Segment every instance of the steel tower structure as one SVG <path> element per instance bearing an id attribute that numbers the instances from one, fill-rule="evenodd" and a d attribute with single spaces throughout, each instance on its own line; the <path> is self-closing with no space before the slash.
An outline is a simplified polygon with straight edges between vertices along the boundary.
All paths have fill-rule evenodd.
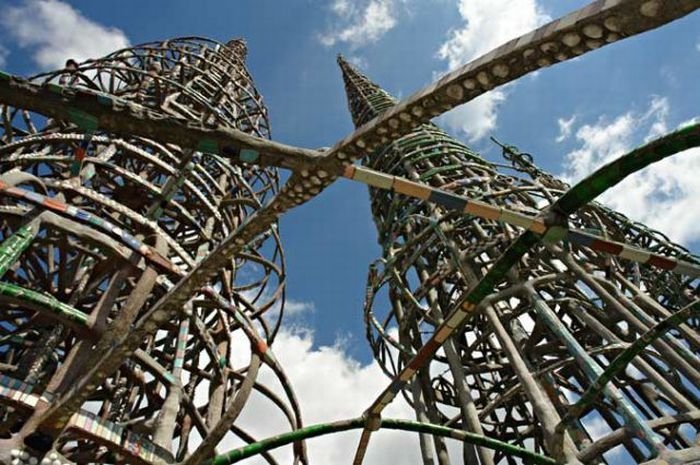
<path id="1" fill-rule="evenodd" d="M 202 147 L 191 149 L 136 136 L 121 136 L 97 129 L 89 116 L 76 112 L 71 119 L 43 119 L 20 108 L 4 107 L 0 144 L 1 248 L 0 319 L 0 463 L 86 463 L 200 463 L 227 434 L 252 442 L 252 438 L 234 422 L 253 391 L 267 398 L 285 413 L 292 429 L 300 426 L 299 410 L 285 377 L 267 349 L 278 330 L 284 302 L 285 265 L 276 225 L 272 224 L 240 252 L 231 257 L 180 306 L 154 314 L 162 298 L 226 237 L 273 197 L 278 189 L 277 169 L 235 165 Z M 139 45 L 79 64 L 70 59 L 63 70 L 33 77 L 31 82 L 79 91 L 95 91 L 149 109 L 160 116 L 235 129 L 266 140 L 270 134 L 266 109 L 245 66 L 246 46 L 240 39 L 225 44 L 193 37 Z M 270 365 L 287 391 L 287 398 L 280 398 L 256 380 L 262 365 Z M 134 351 L 109 351 L 135 332 L 134 325 L 148 317 L 152 323 Z M 251 342 L 235 345 L 239 337 Z"/>
<path id="2" fill-rule="evenodd" d="M 698 460 L 697 425 L 700 404 L 697 390 L 700 374 L 698 319 L 692 319 L 654 341 L 633 359 L 622 362 L 615 358 L 665 319 L 680 312 L 686 316 L 697 295 L 697 279 L 610 256 L 613 249 L 592 250 L 587 243 L 551 243 L 532 248 L 494 286 L 464 325 L 445 340 L 441 350 L 401 391 L 415 410 L 417 420 L 482 434 L 553 456 L 566 463 L 640 463 L 668 448 L 677 451 L 676 456 Z M 489 162 L 430 122 L 375 149 L 363 162 L 371 170 L 418 183 L 404 188 L 370 188 L 371 206 L 383 254 L 370 268 L 365 309 L 368 340 L 385 373 L 395 379 L 455 310 L 519 235 L 519 224 L 504 224 L 497 207 L 534 217 L 546 210 L 550 224 L 567 224 L 565 211 L 550 208 L 570 187 L 536 167 L 531 156 L 505 145 L 502 151 L 510 166 Z M 654 231 L 594 202 L 572 215 L 568 225 L 610 239 L 698 262 L 687 250 Z M 354 125 L 360 127 L 396 105 L 397 101 L 339 56 L 339 61 Z M 482 464 L 517 463 L 515 457 L 466 444 L 456 463 Z M 442 438 L 423 435 L 420 442 L 424 463 L 454 464 Z M 465 215 L 466 197 L 496 207 L 494 215 Z M 597 384 L 597 378 L 613 363 L 622 364 L 604 387 Z M 351 169 L 347 176 L 361 179 L 370 172 Z M 599 389 L 598 396 L 580 399 L 589 388 Z M 444 204 L 428 204 L 420 198 Z"/>
<path id="3" fill-rule="evenodd" d="M 628 175 L 686 149 L 700 147 L 700 123 L 696 122 L 629 152 L 570 187 L 537 168 L 529 155 L 503 145 L 509 167 L 491 164 L 429 123 L 432 118 L 524 75 L 664 25 L 700 9 L 698 0 L 598 0 L 494 49 L 399 103 L 341 60 L 357 130 L 326 150 L 312 150 L 270 142 L 266 113 L 244 64 L 245 43 L 185 38 L 134 47 L 30 79 L 0 72 L 0 353 L 0 464 L 74 463 L 227 465 L 255 455 L 275 464 L 271 449 L 291 444 L 295 463 L 306 463 L 305 439 L 352 429 L 363 430 L 353 463 L 361 465 L 374 430 L 387 429 L 418 432 L 424 462 L 565 464 L 654 461 L 658 465 L 698 462 L 698 328 L 700 261 L 661 235 L 591 201 Z M 276 226 L 279 216 L 319 194 L 341 176 L 369 185 L 384 254 L 370 269 L 365 312 L 370 343 L 382 367 L 393 379 L 361 416 L 306 427 L 288 380 L 269 347 L 278 329 L 284 294 L 285 267 Z M 288 432 L 258 441 L 245 431 L 239 417 L 254 397 L 269 401 L 287 423 Z M 401 393 L 414 405 L 417 421 L 382 417 L 383 409 Z M 462 441 L 464 449 L 456 457 L 441 438 Z M 285 184 L 277 189 L 277 167 L 292 172 Z M 272 371 L 276 386 L 262 385 L 259 372 Z M 234 448 L 231 436 L 246 444 Z"/>

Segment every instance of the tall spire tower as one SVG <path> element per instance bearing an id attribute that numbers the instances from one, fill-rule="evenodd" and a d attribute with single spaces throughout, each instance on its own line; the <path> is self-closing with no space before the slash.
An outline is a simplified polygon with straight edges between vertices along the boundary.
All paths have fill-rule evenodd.
<path id="1" fill-rule="evenodd" d="M 530 156 L 503 145 L 508 166 L 490 163 L 428 121 L 434 117 L 527 74 L 659 27 L 699 9 L 698 0 L 598 0 L 511 41 L 460 67 L 400 103 L 340 58 L 356 131 L 321 151 L 271 141 L 266 108 L 246 67 L 247 44 L 238 38 L 223 44 L 194 36 L 144 44 L 81 63 L 69 59 L 63 69 L 26 79 L 0 71 L 0 465 L 229 465 L 253 456 L 275 465 L 279 446 L 295 465 L 308 465 L 305 439 L 361 428 L 353 464 L 362 465 L 373 433 L 381 428 L 417 432 L 424 464 L 554 464 L 700 463 L 699 423 L 700 337 L 698 332 L 700 260 L 664 236 L 590 201 L 631 173 L 688 149 L 700 147 L 700 124 L 692 123 L 628 153 L 571 187 L 536 167 Z M 368 340 L 381 367 L 392 379 L 362 415 L 304 427 L 295 393 L 273 351 L 284 304 L 286 266 L 276 224 L 280 216 L 318 195 L 341 176 L 368 184 L 383 255 L 370 266 L 365 311 Z M 417 421 L 381 415 L 398 394 L 414 408 Z M 278 168 L 291 172 L 280 188 Z M 460 440 L 460 451 L 440 438 Z M 258 438 L 264 428 L 275 436 Z"/>
<path id="2" fill-rule="evenodd" d="M 202 287 L 191 288 L 181 304 L 168 300 L 212 252 L 279 191 L 277 169 L 231 163 L 206 142 L 194 150 L 141 137 L 118 135 L 97 129 L 97 118 L 74 110 L 70 120 L 37 118 L 20 109 L 4 106 L 0 128 L 0 199 L 2 203 L 0 265 L 0 463 L 103 464 L 198 464 L 211 457 L 222 439 L 254 441 L 236 420 L 252 393 L 282 411 L 292 430 L 301 426 L 298 405 L 285 377 L 268 348 L 279 328 L 281 312 L 265 312 L 284 307 L 285 262 L 275 223 L 238 253 L 230 257 Z M 223 44 L 203 38 L 189 37 L 134 46 L 81 64 L 69 59 L 64 69 L 34 77 L 31 81 L 69 94 L 96 95 L 102 105 L 133 108 L 140 116 L 237 130 L 266 140 L 270 134 L 266 109 L 245 64 L 246 46 L 240 39 Z M 271 367 L 287 394 L 279 396 L 256 380 L 263 364 Z"/>
<path id="3" fill-rule="evenodd" d="M 688 319 L 690 305 L 697 294 L 697 279 L 631 261 L 576 243 L 552 239 L 531 249 L 505 275 L 462 326 L 446 340 L 434 358 L 405 383 L 406 365 L 455 311 L 468 291 L 475 287 L 523 230 L 488 215 L 469 215 L 438 205 L 456 197 L 478 200 L 509 212 L 546 216 L 546 221 L 593 231 L 603 237 L 657 251 L 697 263 L 697 259 L 664 236 L 596 203 L 583 207 L 571 219 L 550 207 L 565 192 L 567 185 L 537 168 L 528 155 L 504 145 L 504 154 L 511 164 L 506 172 L 432 124 L 423 124 L 407 135 L 396 139 L 387 133 L 383 144 L 363 161 L 368 168 L 425 186 L 410 197 L 391 190 L 370 188 L 371 207 L 383 253 L 370 267 L 365 308 L 367 335 L 377 361 L 413 407 L 417 419 L 485 435 L 553 457 L 564 463 L 639 463 L 669 456 L 684 463 L 700 459 L 697 436 L 700 337 L 696 319 Z M 339 56 L 349 106 L 355 126 L 366 124 L 397 101 Z M 518 462 L 507 454 L 466 445 L 458 458 L 440 439 L 422 435 L 420 443 L 424 463 L 512 464 Z M 675 315 L 684 323 L 670 330 L 657 331 Z M 643 335 L 649 341 L 644 350 L 636 350 Z"/>

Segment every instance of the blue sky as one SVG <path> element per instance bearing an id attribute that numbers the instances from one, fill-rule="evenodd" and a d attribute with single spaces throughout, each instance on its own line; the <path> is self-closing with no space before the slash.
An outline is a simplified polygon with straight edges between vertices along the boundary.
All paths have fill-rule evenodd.
<path id="1" fill-rule="evenodd" d="M 340 51 L 392 94 L 403 98 L 429 83 L 434 77 L 538 25 L 588 3 L 580 0 L 305 0 L 117 1 L 0 0 L 0 66 L 6 71 L 25 75 L 60 66 L 66 57 L 87 58 L 124 45 L 179 36 L 202 35 L 223 41 L 240 36 L 248 41 L 248 65 L 270 111 L 274 140 L 312 148 L 329 146 L 353 129 L 335 56 Z M 670 130 L 700 114 L 700 17 L 697 13 L 659 30 L 616 44 L 570 62 L 544 70 L 438 119 L 438 123 L 492 159 L 498 152 L 488 139 L 491 135 L 533 154 L 539 166 L 573 181 L 648 138 Z M 290 323 L 314 331 L 290 333 L 288 342 L 311 356 L 333 356 L 345 384 L 364 383 L 370 357 L 364 338 L 362 305 L 367 267 L 379 254 L 366 188 L 342 179 L 317 198 L 286 215 L 280 222 L 288 265 L 288 293 L 297 311 Z M 602 200 L 635 218 L 665 231 L 696 252 L 700 251 L 700 210 L 691 199 L 700 195 L 700 151 L 695 149 L 638 174 Z"/>

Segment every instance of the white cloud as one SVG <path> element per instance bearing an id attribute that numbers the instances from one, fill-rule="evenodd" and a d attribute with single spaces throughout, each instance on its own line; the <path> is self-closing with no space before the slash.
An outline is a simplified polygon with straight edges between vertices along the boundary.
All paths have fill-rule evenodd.
<path id="1" fill-rule="evenodd" d="M 360 47 L 375 42 L 396 26 L 399 6 L 402 0 L 365 0 L 357 2 L 352 2 L 348 0 L 335 0 L 330 8 L 335 18 L 333 27 L 326 33 L 319 36 L 320 43 L 329 47 L 341 42 L 346 43 L 353 48 Z"/>
<path id="2" fill-rule="evenodd" d="M 451 32 L 448 39 L 443 43 L 438 52 L 439 58 L 447 62 L 447 72 L 452 70 L 514 38 L 526 33 L 550 19 L 535 0 L 459 0 L 459 13 L 465 24 L 460 28 Z M 503 90 L 494 90 L 467 104 L 442 116 L 441 121 L 452 129 L 462 132 L 472 141 L 480 140 L 496 127 L 498 106 L 506 99 L 507 95 Z"/>
<path id="3" fill-rule="evenodd" d="M 576 115 L 572 115 L 569 119 L 559 118 L 557 121 L 559 128 L 559 134 L 557 138 L 556 137 L 556 142 L 560 143 L 567 139 L 570 135 L 572 130 L 573 125 L 576 120 Z"/>
<path id="4" fill-rule="evenodd" d="M 304 322 L 298 319 L 316 311 L 316 306 L 314 302 L 310 301 L 303 301 L 292 299 L 287 297 L 284 301 L 284 322 L 287 326 L 291 324 L 295 326 Z M 240 297 L 244 299 L 250 304 L 259 306 L 268 304 L 273 299 L 273 295 L 270 290 L 266 289 L 260 295 L 258 289 L 250 289 L 240 293 Z M 267 321 L 276 321 L 279 317 L 282 300 L 278 298 L 265 313 Z"/>
<path id="5" fill-rule="evenodd" d="M 491 50 L 508 41 L 533 29 L 549 19 L 535 0 L 459 0 L 459 12 L 462 18 L 466 23 L 462 28 L 451 32 L 450 37 L 441 47 L 438 53 L 441 58 L 448 61 L 448 66 L 451 70 Z"/>
<path id="6" fill-rule="evenodd" d="M 635 117 L 633 113 L 629 112 L 609 121 L 605 118 L 600 118 L 596 123 L 582 125 L 576 132 L 576 140 L 581 143 L 580 147 L 566 155 L 566 170 L 565 179 L 572 181 L 576 181 L 591 173 L 596 168 L 622 155 L 632 144 L 635 128 Z"/>
<path id="7" fill-rule="evenodd" d="M 353 4 L 348 0 L 336 0 L 331 7 L 331 9 L 336 15 L 346 17 L 352 14 L 355 9 Z"/>
<path id="8" fill-rule="evenodd" d="M 59 0 L 26 0 L 19 6 L 7 7 L 0 11 L 0 22 L 21 48 L 26 48 L 32 51 L 32 58 L 42 70 L 62 68 L 69 57 L 79 61 L 89 58 L 95 58 L 129 45 L 126 35 L 119 29 L 101 25 L 85 17 L 70 5 Z"/>
<path id="9" fill-rule="evenodd" d="M 490 92 L 480 96 L 468 103 L 460 106 L 446 113 L 439 118 L 440 122 L 445 124 L 454 130 L 464 133 L 468 138 L 470 142 L 476 142 L 489 134 L 497 125 L 497 113 L 498 107 L 506 98 L 506 91 L 499 90 Z"/>
<path id="10" fill-rule="evenodd" d="M 342 344 L 313 348 L 313 334 L 309 331 L 291 331 L 287 329 L 280 332 L 273 345 L 275 355 L 285 370 L 298 397 L 305 425 L 358 417 L 390 381 L 375 363 L 364 365 L 351 358 L 344 350 Z M 411 433 L 404 433 L 380 431 L 374 435 L 365 461 L 367 465 L 391 463 L 400 463 L 409 465 L 421 463 L 417 436 Z M 244 409 L 237 423 L 259 439 L 271 436 L 289 430 L 273 405 L 260 397 L 253 397 Z M 359 439 L 360 430 L 327 436 L 310 440 L 307 444 L 310 463 L 346 463 L 353 455 Z M 385 417 L 394 418 L 415 419 L 413 411 L 399 396 L 386 410 Z M 261 371 L 258 381 L 281 394 L 273 374 L 267 369 Z M 288 446 L 272 452 L 280 463 L 291 463 L 292 451 Z M 218 449 L 224 451 L 242 445 L 240 441 L 229 438 Z M 247 342 L 240 340 L 241 352 L 247 352 Z M 245 463 L 265 463 L 258 457 Z"/>
<path id="11" fill-rule="evenodd" d="M 369 66 L 367 61 L 364 57 L 357 55 L 354 55 L 347 57 L 347 61 L 352 64 L 359 69 L 365 70 L 366 71 L 367 70 Z"/>
<path id="12" fill-rule="evenodd" d="M 663 232 L 677 242 L 686 243 L 700 239 L 700 211 L 697 207 L 697 199 L 700 195 L 700 185 L 697 181 L 697 174 L 700 170 L 700 149 L 695 148 L 661 161 L 629 177 L 602 195 L 600 201 L 634 219 Z M 575 132 L 575 137 L 580 146 L 566 155 L 564 176 L 570 183 L 579 180 L 604 164 L 615 159 L 639 145 L 669 131 L 669 119 L 670 106 L 667 98 L 653 97 L 646 111 L 630 111 L 611 119 L 603 116 L 593 123 L 581 125 Z"/>
<path id="13" fill-rule="evenodd" d="M 301 315 L 301 314 L 314 312 L 316 309 L 314 302 L 301 301 L 297 301 L 292 299 L 287 299 L 285 303 L 285 316 L 289 317 Z"/>

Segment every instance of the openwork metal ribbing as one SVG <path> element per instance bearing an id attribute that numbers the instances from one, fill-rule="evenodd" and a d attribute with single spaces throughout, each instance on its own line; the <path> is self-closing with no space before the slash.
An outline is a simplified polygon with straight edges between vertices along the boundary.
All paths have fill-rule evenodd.
<path id="1" fill-rule="evenodd" d="M 0 158 L 0 182 L 2 251 L 0 385 L 0 412 L 1 456 L 15 450 L 28 461 L 26 447 L 76 463 L 170 463 L 187 459 L 192 464 L 208 457 L 226 434 L 254 440 L 234 422 L 253 391 L 279 406 L 293 430 L 301 425 L 299 409 L 283 372 L 268 349 L 279 328 L 284 298 L 285 266 L 279 236 L 274 223 L 224 264 L 178 311 L 165 315 L 134 351 L 114 361 L 109 370 L 90 371 L 107 349 L 115 345 L 204 257 L 276 194 L 279 180 L 275 169 L 233 165 L 220 156 L 139 137 L 124 137 L 99 130 L 85 115 L 76 114 L 78 122 L 31 117 L 25 110 L 4 106 Z M 268 114 L 245 66 L 246 45 L 238 39 L 225 45 L 199 38 L 184 38 L 135 46 L 80 65 L 70 60 L 64 70 L 34 77 L 35 83 L 96 90 L 149 108 L 162 115 L 207 124 L 215 123 L 263 138 L 269 138 Z M 256 380 L 262 365 L 271 367 L 289 393 L 282 399 Z"/>
<path id="2" fill-rule="evenodd" d="M 551 238 L 523 255 L 507 273 L 492 282 L 480 305 L 470 307 L 467 322 L 451 331 L 447 319 L 520 234 L 519 229 L 502 221 L 503 209 L 534 222 L 539 214 L 549 210 L 542 222 L 565 227 L 567 212 L 549 208 L 570 187 L 536 168 L 529 155 L 520 153 L 513 147 L 503 147 L 512 172 L 487 161 L 433 125 L 427 124 L 373 152 L 364 163 L 373 170 L 398 177 L 384 189 L 370 189 L 373 212 L 384 256 L 370 267 L 365 312 L 369 342 L 384 371 L 396 380 L 391 390 L 400 390 L 415 409 L 417 420 L 487 435 L 570 462 L 615 451 L 617 460 L 628 454 L 638 463 L 671 449 L 684 456 L 699 453 L 693 446 L 697 434 L 692 415 L 698 414 L 697 384 L 700 380 L 697 323 L 698 308 L 691 309 L 698 279 L 592 251 L 589 244 L 552 243 Z M 698 263 L 685 249 L 666 240 L 664 236 L 592 202 L 571 218 L 571 225 L 625 243 L 654 249 Z M 350 108 L 356 126 L 362 125 L 397 102 L 340 57 Z M 660 321 L 682 310 L 681 324 L 668 333 L 659 334 L 605 382 L 593 387 L 605 368 Z M 423 365 L 412 380 L 398 381 L 411 370 L 412 360 L 432 335 L 442 344 L 442 350 Z M 464 463 L 511 463 L 512 456 L 468 445 L 463 450 Z M 420 443 L 425 463 L 450 463 L 444 440 L 425 436 Z M 680 412 L 691 416 L 677 419 L 673 428 L 654 430 L 649 423 L 667 420 Z M 485 208 L 476 202 L 471 216 L 466 198 L 494 205 L 494 215 L 478 214 Z M 609 436 L 626 424 L 627 435 L 611 441 Z M 348 175 L 355 179 L 376 174 L 358 169 Z M 597 394 L 575 402 L 591 387 Z M 422 192 L 407 183 L 404 179 L 421 183 Z M 414 197 L 435 201 L 428 205 Z M 439 331 L 452 333 L 442 338 Z"/>
<path id="3" fill-rule="evenodd" d="M 571 187 L 535 166 L 533 156 L 501 144 L 506 165 L 489 162 L 429 122 L 432 118 L 522 76 L 667 24 L 700 8 L 697 0 L 600 0 L 500 46 L 399 103 L 346 62 L 339 58 L 356 130 L 324 152 L 271 142 L 266 111 L 244 64 L 246 47 L 240 39 L 223 44 L 200 38 L 184 38 L 141 45 L 29 79 L 0 73 L 0 464 L 140 464 L 227 465 L 255 455 L 276 464 L 270 450 L 291 444 L 296 463 L 307 463 L 305 439 L 350 430 L 362 430 L 353 463 L 361 465 L 377 429 L 417 432 L 425 464 L 607 464 L 653 462 L 659 465 L 699 462 L 700 387 L 699 283 L 700 259 L 662 235 L 594 202 L 596 197 L 640 169 L 700 144 L 700 124 L 693 123 L 631 151 Z M 330 423 L 304 426 L 293 390 L 270 347 L 279 329 L 284 301 L 285 265 L 276 224 L 280 215 L 316 196 L 340 176 L 368 185 L 383 255 L 370 267 L 365 308 L 368 340 L 378 362 L 391 381 L 362 414 Z M 255 397 L 271 404 L 286 422 L 287 433 L 261 439 L 247 434 L 239 418 Z M 381 412 L 400 394 L 414 407 L 416 420 L 384 418 Z M 235 437 L 246 445 L 224 452 L 216 449 Z M 289 180 L 278 189 L 277 167 L 291 170 Z M 261 384 L 260 372 L 272 372 L 275 386 Z M 463 443 L 457 455 L 444 439 Z"/>

